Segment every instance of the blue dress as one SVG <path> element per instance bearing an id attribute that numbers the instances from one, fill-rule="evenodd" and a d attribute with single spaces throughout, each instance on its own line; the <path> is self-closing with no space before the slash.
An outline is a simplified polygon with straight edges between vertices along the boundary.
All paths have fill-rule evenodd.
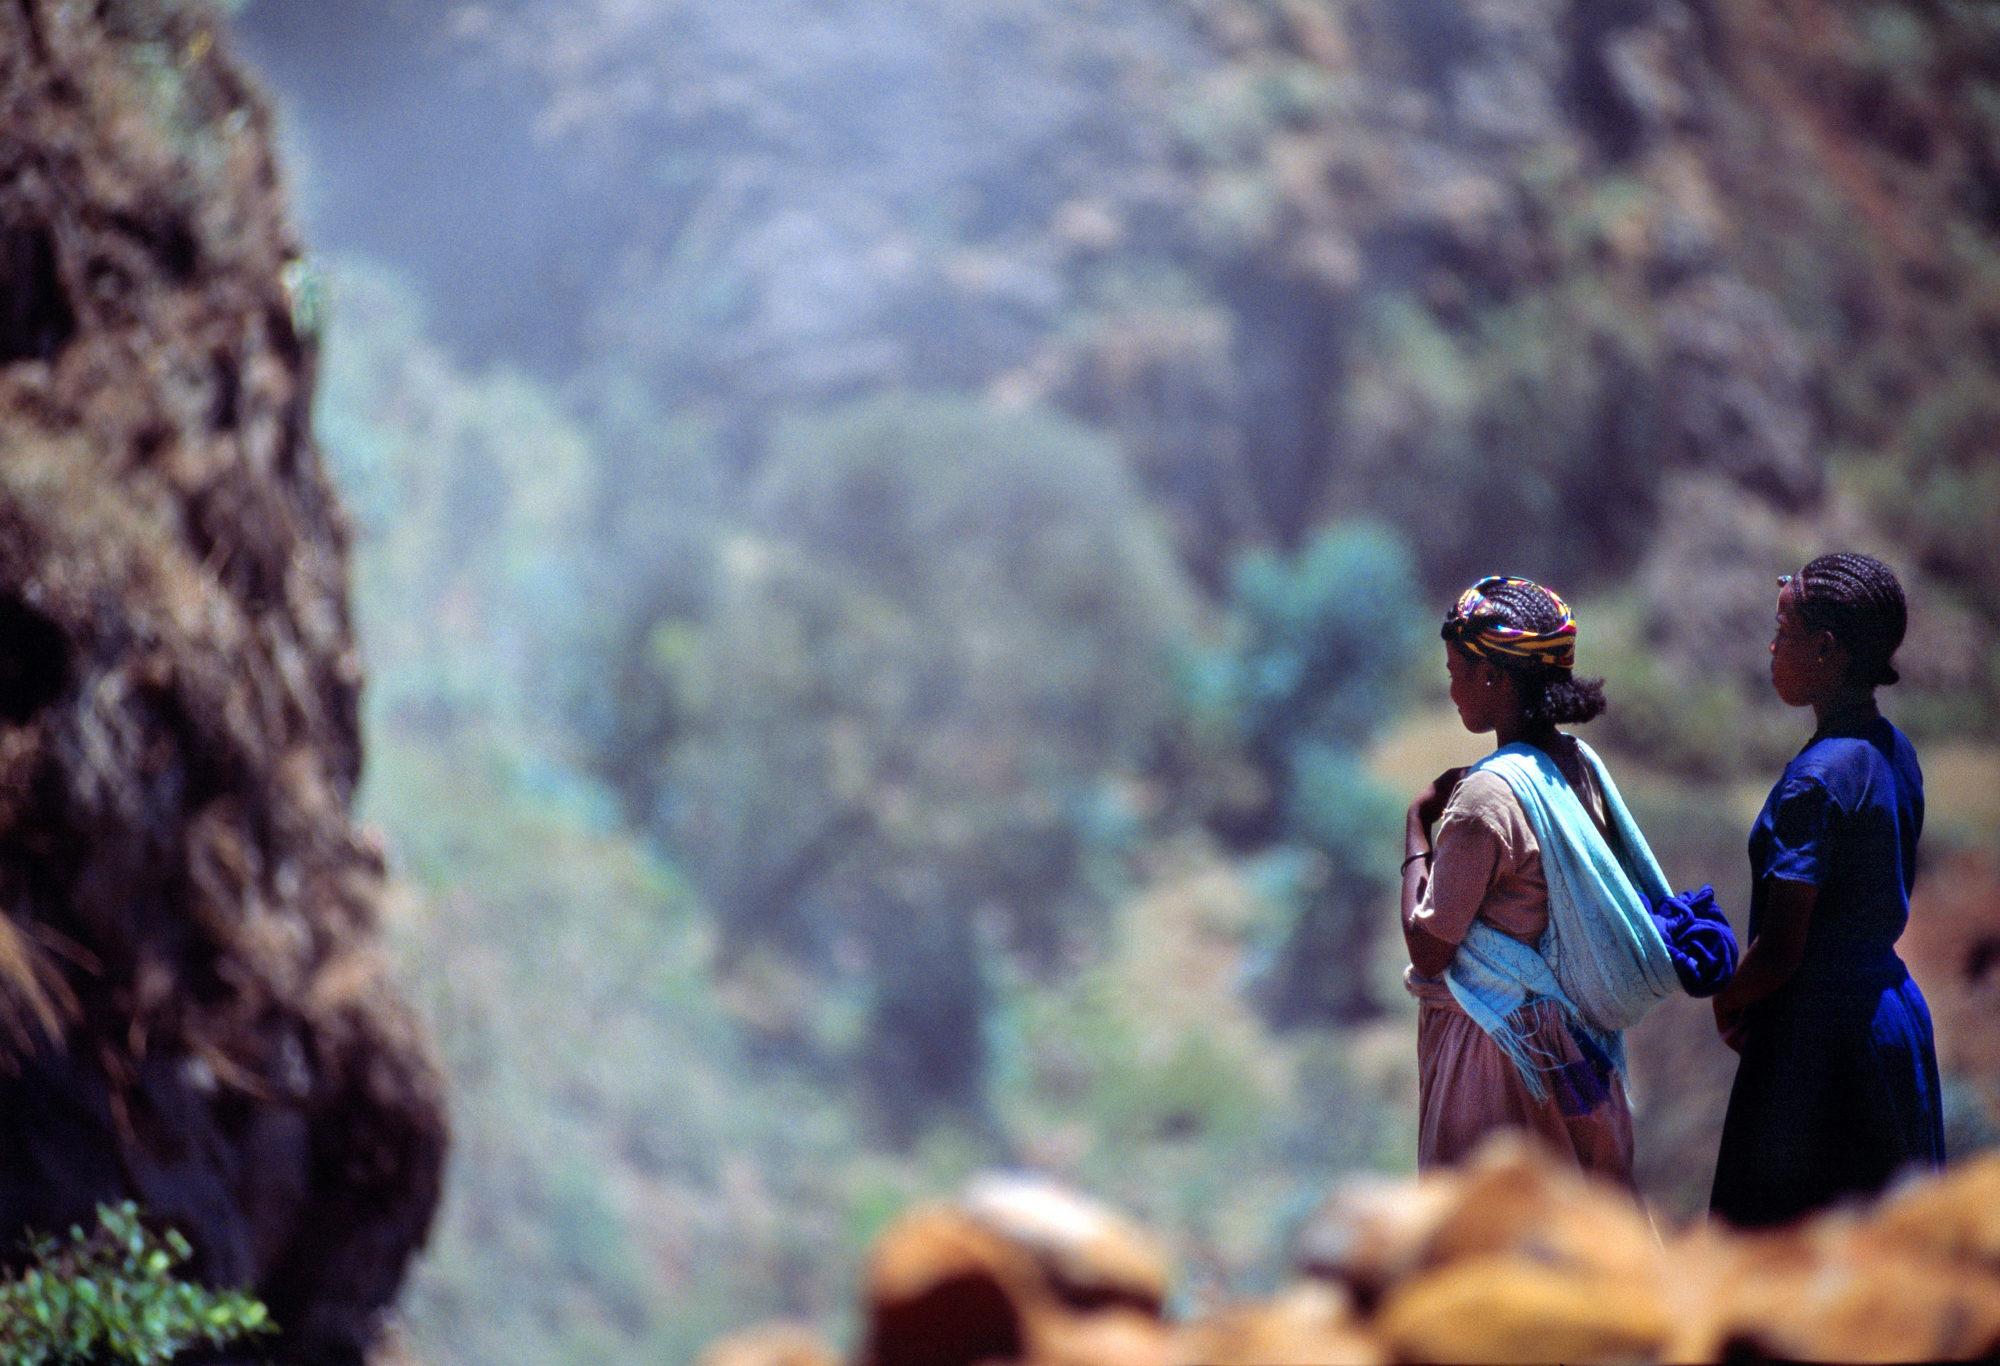
<path id="1" fill-rule="evenodd" d="M 1871 712 L 1823 729 L 1790 763 L 1764 805 L 1748 843 L 1753 879 L 1750 934 L 1758 934 L 1766 878 L 1811 883 L 1817 891 L 1800 968 L 1780 989 L 1748 1009 L 1746 1037 L 1725 1121 L 1711 1203 L 1712 1212 L 1744 1228 L 1785 1222 L 1851 1194 L 1875 1192 L 1906 1165 L 1941 1167 L 1945 1159 L 1939 1079 L 1929 1009 L 1894 948 L 1907 921 L 1924 809 L 1921 769 L 1908 739 L 1887 720 Z"/>

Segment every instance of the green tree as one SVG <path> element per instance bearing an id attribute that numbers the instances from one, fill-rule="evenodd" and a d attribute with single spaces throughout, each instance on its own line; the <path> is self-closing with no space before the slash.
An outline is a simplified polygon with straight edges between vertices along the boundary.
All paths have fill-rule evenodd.
<path id="1" fill-rule="evenodd" d="M 1256 777 L 1246 800 L 1218 802 L 1210 809 L 1225 833 L 1242 845 L 1291 851 L 1279 882 L 1296 910 L 1263 982 L 1265 1005 L 1275 1024 L 1346 1022 L 1369 1014 L 1368 959 L 1377 905 L 1393 865 L 1396 803 L 1362 768 L 1358 751 L 1403 706 L 1425 619 L 1410 553 L 1394 531 L 1364 522 L 1323 530 L 1294 559 L 1257 551 L 1238 562 L 1232 585 L 1233 640 L 1188 661 L 1184 694 L 1194 726 L 1215 742 L 1238 746 Z"/>
<path id="2" fill-rule="evenodd" d="M 618 767 L 663 845 L 685 860 L 719 920 L 721 967 L 750 981 L 762 954 L 859 974 L 868 1001 L 862 1060 L 892 1131 L 905 1136 L 936 1101 L 976 1112 L 980 1102 L 982 979 L 975 921 L 992 922 L 1003 947 L 1048 967 L 1072 944 L 1093 900 L 1082 868 L 1080 814 L 1101 780 L 1132 768 L 1168 709 L 1165 659 L 1189 623 L 1189 593 L 1115 450 L 1076 425 L 1033 413 L 1003 413 L 960 399 L 891 397 L 783 424 L 762 470 L 744 526 L 717 540 L 708 600 L 694 613 L 651 620 L 643 637 L 660 688 L 630 696 L 655 713 L 620 717 Z"/>

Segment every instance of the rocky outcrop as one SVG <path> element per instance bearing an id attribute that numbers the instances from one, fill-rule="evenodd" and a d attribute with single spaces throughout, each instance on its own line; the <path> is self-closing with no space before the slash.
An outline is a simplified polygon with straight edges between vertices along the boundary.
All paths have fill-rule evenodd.
<path id="1" fill-rule="evenodd" d="M 1080 1195 L 1016 1180 L 974 1189 L 961 1204 L 916 1210 L 886 1231 L 871 1254 L 861 1366 L 964 1366 L 998 1360 L 1036 1366 L 1151 1366 L 1464 1361 L 1706 1361 L 1780 1359 L 1881 1361 L 1989 1358 L 2000 1345 L 2000 1162 L 1992 1156 L 1894 1192 L 1871 1209 L 1834 1211 L 1784 1231 L 1748 1235 L 1705 1224 L 1664 1240 L 1630 1198 L 1511 1138 L 1495 1139 L 1462 1169 L 1420 1182 L 1365 1181 L 1339 1188 L 1310 1219 L 1295 1248 L 1295 1282 L 1267 1300 L 1221 1306 L 1174 1323 L 1165 1313 L 1169 1274 L 1143 1233 Z M 715 1344 L 703 1366 L 831 1366 L 837 1356 L 797 1328 L 770 1327 Z"/>
<path id="2" fill-rule="evenodd" d="M 309 435 L 315 303 L 285 216 L 266 109 L 228 58 L 205 8 L 129 1 L 95 6 L 27 0 L 0 8 L 0 1001 L 9 1073 L 0 1080 L 0 1242 L 88 1218 L 95 1202 L 129 1198 L 192 1240 L 200 1277 L 257 1292 L 284 1330 L 272 1353 L 280 1361 L 358 1362 L 435 1207 L 445 1140 L 439 1084 L 418 1029 L 387 983 L 374 932 L 383 858 L 349 818 L 361 758 L 357 705 L 362 680 L 346 606 L 346 529 Z"/>

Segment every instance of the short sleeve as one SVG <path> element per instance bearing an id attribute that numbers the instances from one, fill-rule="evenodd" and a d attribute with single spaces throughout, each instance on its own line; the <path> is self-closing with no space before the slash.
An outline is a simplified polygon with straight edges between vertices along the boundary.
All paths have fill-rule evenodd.
<path id="1" fill-rule="evenodd" d="M 1819 778 L 1802 776 L 1788 779 L 1780 787 L 1772 812 L 1772 843 L 1764 876 L 1818 886 L 1823 880 L 1826 865 L 1827 837 L 1839 811 L 1830 792 Z"/>
<path id="2" fill-rule="evenodd" d="M 1431 872 L 1411 923 L 1442 942 L 1455 945 L 1463 941 L 1485 897 L 1501 859 L 1502 841 L 1486 820 L 1461 806 L 1447 808 L 1437 827 Z"/>

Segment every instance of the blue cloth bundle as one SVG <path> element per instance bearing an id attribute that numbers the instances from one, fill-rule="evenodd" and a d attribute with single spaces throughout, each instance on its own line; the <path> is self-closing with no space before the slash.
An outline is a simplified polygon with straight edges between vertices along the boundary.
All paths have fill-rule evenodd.
<path id="1" fill-rule="evenodd" d="M 1677 893 L 1652 907 L 1652 917 L 1666 943 L 1676 973 L 1687 995 L 1699 998 L 1714 996 L 1731 979 L 1739 959 L 1739 947 L 1731 926 L 1715 904 L 1712 885 L 1704 885 L 1696 891 Z"/>

